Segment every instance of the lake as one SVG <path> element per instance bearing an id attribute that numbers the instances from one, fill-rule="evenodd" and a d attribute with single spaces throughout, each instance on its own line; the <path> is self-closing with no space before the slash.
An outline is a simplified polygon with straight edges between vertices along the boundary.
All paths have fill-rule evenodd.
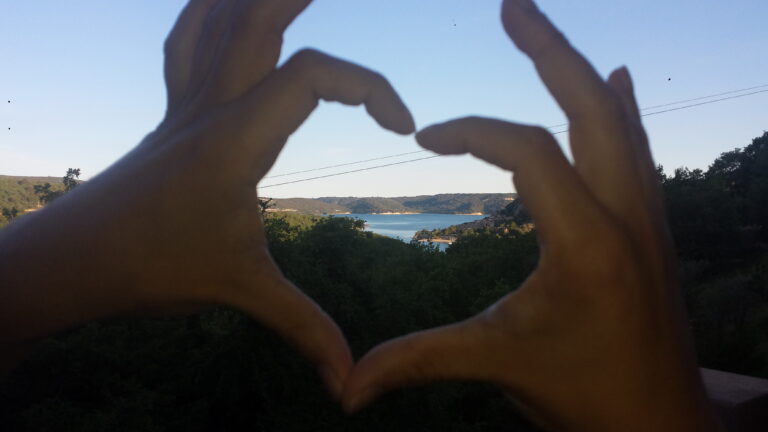
<path id="1" fill-rule="evenodd" d="M 366 221 L 366 230 L 386 236 L 399 239 L 406 242 L 410 242 L 414 234 L 418 231 L 425 229 L 431 230 L 445 228 L 450 226 L 482 219 L 487 215 L 464 215 L 442 214 L 397 214 L 393 215 L 381 214 L 351 214 L 349 215 L 337 215 L 344 217 L 349 217 L 361 219 Z"/>

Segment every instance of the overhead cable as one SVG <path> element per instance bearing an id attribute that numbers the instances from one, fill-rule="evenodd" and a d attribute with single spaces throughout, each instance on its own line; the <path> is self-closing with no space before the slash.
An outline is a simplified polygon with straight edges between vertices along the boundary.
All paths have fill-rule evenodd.
<path id="1" fill-rule="evenodd" d="M 292 181 L 268 185 L 259 187 L 261 189 L 275 187 L 344 175 L 421 161 L 442 157 L 442 155 L 431 156 L 364 168 L 308 178 Z M 647 117 L 696 107 L 754 95 L 768 92 L 768 89 L 764 89 L 747 93 L 691 104 L 673 108 L 646 113 L 642 113 L 640 117 Z M 272 178 L 280 177 L 344 166 L 348 166 L 368 162 L 427 152 L 426 149 L 417 151 L 388 156 L 384 156 L 365 160 L 324 167 L 267 177 Z M 746 89 L 730 91 L 718 94 L 659 105 L 642 109 L 644 111 L 677 105 L 683 103 L 707 99 L 714 97 L 737 93 L 745 91 L 768 87 L 768 85 L 757 86 Z M 553 132 L 551 132 L 555 135 L 566 133 L 569 129 Z M 558 127 L 568 126 L 568 124 L 547 127 L 551 130 Z"/>

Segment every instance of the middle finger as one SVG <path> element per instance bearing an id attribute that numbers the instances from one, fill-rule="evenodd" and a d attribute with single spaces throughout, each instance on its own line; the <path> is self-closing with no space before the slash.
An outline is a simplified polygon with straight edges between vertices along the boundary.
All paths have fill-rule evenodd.
<path id="1" fill-rule="evenodd" d="M 630 134 L 626 112 L 619 99 L 584 57 L 574 49 L 562 34 L 535 5 L 532 0 L 505 0 L 502 13 L 505 28 L 518 47 L 532 59 L 544 83 L 570 120 L 571 130 L 571 145 L 577 170 L 599 201 L 623 218 L 645 213 L 645 202 L 633 198 L 641 195 L 642 188 L 629 139 Z"/>

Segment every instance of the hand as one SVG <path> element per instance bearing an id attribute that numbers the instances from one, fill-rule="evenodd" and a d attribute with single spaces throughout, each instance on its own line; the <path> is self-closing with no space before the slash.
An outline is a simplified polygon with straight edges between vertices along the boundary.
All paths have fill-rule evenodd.
<path id="1" fill-rule="evenodd" d="M 700 382 L 676 276 L 675 255 L 666 224 L 659 185 L 627 69 L 619 69 L 605 82 L 530 0 L 505 0 L 502 15 L 504 26 L 516 45 L 532 59 L 542 79 L 568 117 L 574 164 L 569 163 L 552 135 L 545 129 L 480 118 L 467 118 L 433 126 L 416 135 L 421 146 L 441 154 L 471 154 L 514 173 L 514 185 L 535 220 L 541 249 L 538 267 L 521 287 L 482 313 L 462 323 L 413 334 L 380 345 L 361 359 L 348 382 L 343 399 L 347 409 L 355 411 L 383 392 L 396 387 L 440 379 L 479 380 L 496 383 L 508 392 L 524 413 L 543 426 L 552 430 L 701 431 L 713 429 L 716 422 L 712 417 Z"/>
<path id="2" fill-rule="evenodd" d="M 102 174 L 7 232 L 3 245 L 18 244 L 14 251 L 7 249 L 10 262 L 3 285 L 19 289 L 2 292 L 0 340 L 10 344 L 35 339 L 91 319 L 117 314 L 186 312 L 214 304 L 232 305 L 280 333 L 318 367 L 331 391 L 338 395 L 353 364 L 348 346 L 338 327 L 315 303 L 284 278 L 269 255 L 255 187 L 275 161 L 286 140 L 316 108 L 320 99 L 354 105 L 363 104 L 382 127 L 407 135 L 416 129 L 409 112 L 388 82 L 379 74 L 315 51 L 303 50 L 277 69 L 283 32 L 311 0 L 190 0 L 166 42 L 167 115 L 159 127 L 134 150 Z M 37 269 L 24 270 L 24 263 L 57 262 L 45 275 L 32 276 Z M 31 237 L 44 244 L 46 256 L 22 243 Z M 32 294 L 40 302 L 15 308 Z M 70 245 L 77 245 L 76 256 L 72 256 Z"/>

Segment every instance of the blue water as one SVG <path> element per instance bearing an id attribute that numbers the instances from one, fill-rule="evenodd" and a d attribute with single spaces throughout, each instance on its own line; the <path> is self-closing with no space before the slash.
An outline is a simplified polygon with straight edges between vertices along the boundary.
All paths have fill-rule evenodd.
<path id="1" fill-rule="evenodd" d="M 338 215 L 340 216 L 358 218 L 366 221 L 366 230 L 386 236 L 399 239 L 406 242 L 410 242 L 414 234 L 418 231 L 425 229 L 431 230 L 445 228 L 449 226 L 464 223 L 481 219 L 487 216 L 466 215 L 432 214 L 394 215 L 360 214 L 351 214 L 349 215 Z"/>

